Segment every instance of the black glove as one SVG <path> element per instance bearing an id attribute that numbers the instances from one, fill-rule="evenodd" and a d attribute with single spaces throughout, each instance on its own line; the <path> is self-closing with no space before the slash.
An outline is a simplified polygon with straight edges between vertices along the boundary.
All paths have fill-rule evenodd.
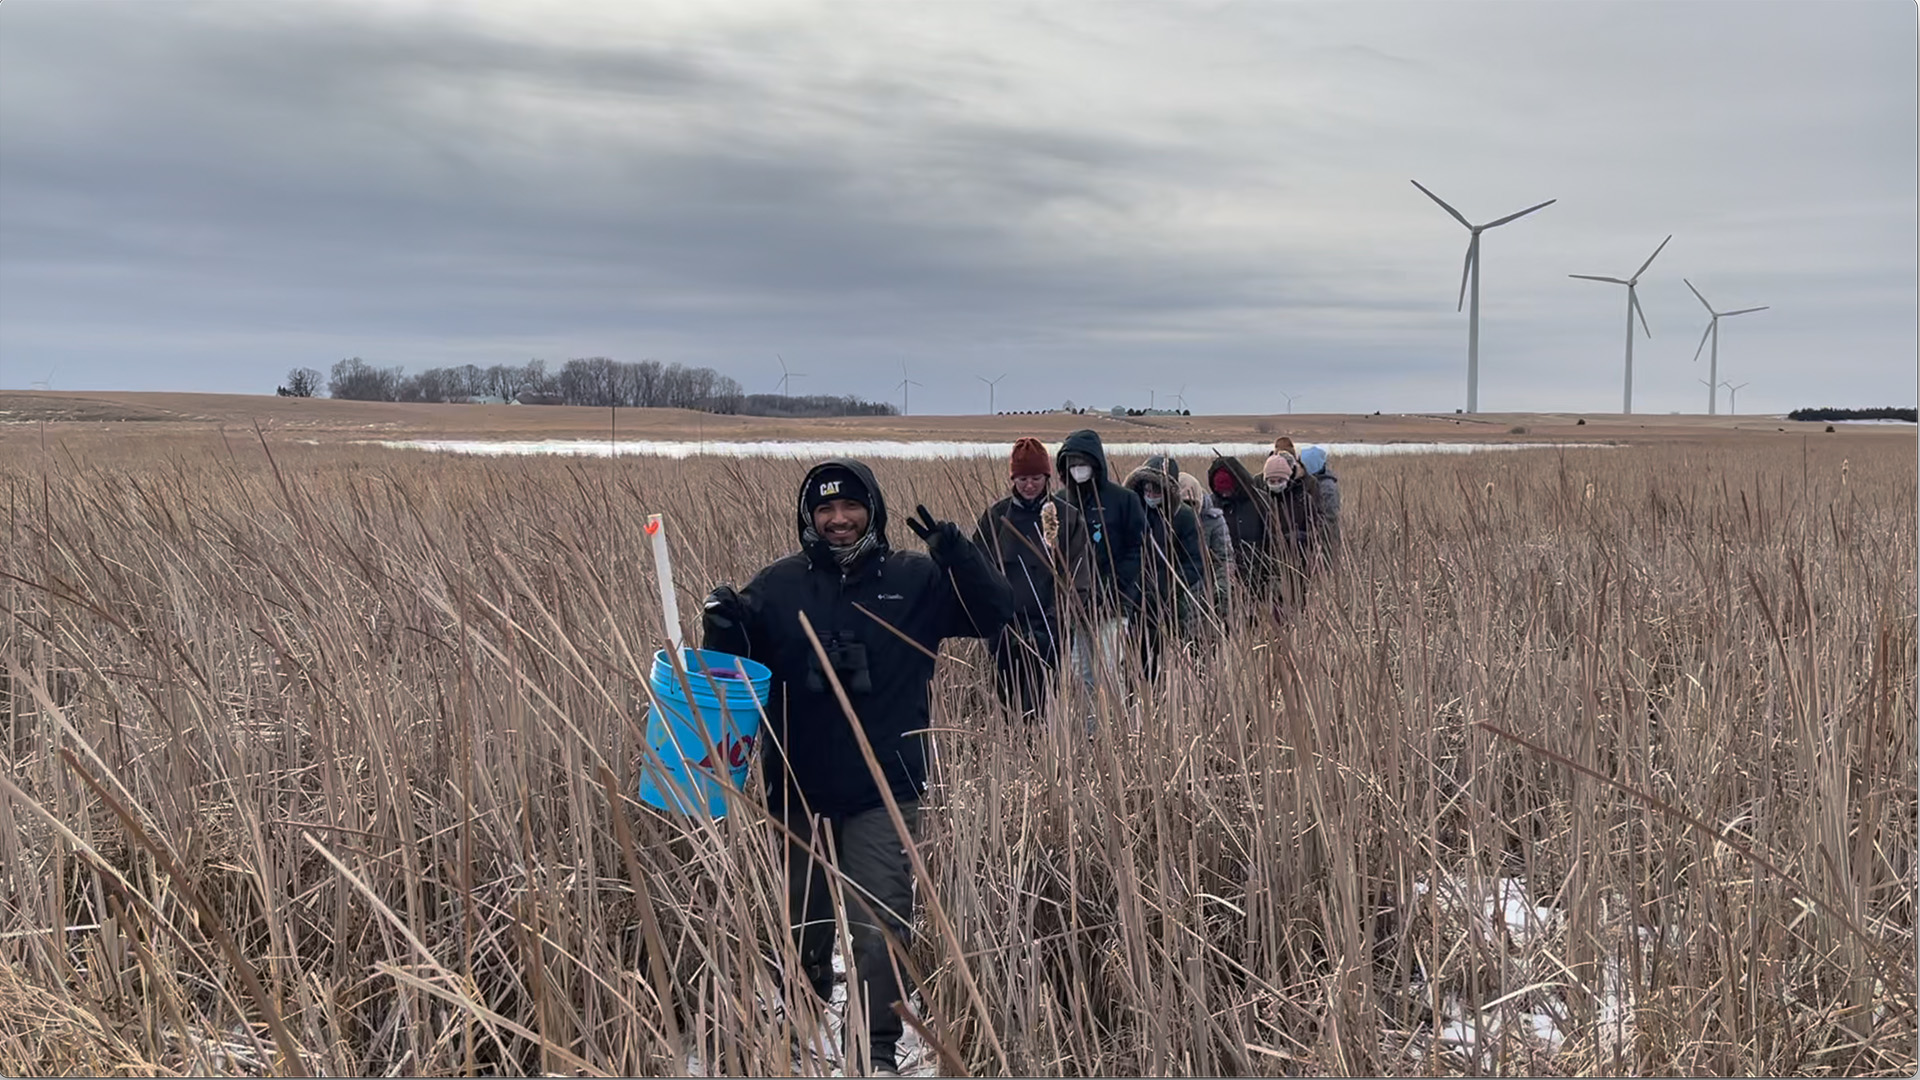
<path id="1" fill-rule="evenodd" d="M 966 543 L 957 526 L 953 522 L 936 521 L 922 504 L 916 507 L 918 518 L 908 518 L 907 525 L 926 545 L 930 556 L 937 565 L 947 569 L 960 556 Z"/>
<path id="2" fill-rule="evenodd" d="M 715 587 L 709 594 L 703 604 L 705 623 L 716 630 L 729 631 L 744 625 L 748 613 L 745 603 L 733 587 L 724 583 Z"/>

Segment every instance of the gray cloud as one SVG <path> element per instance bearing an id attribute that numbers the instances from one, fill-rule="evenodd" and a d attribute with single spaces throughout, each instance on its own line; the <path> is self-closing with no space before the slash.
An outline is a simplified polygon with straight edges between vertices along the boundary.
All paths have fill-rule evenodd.
<path id="1" fill-rule="evenodd" d="M 265 391 L 290 367 L 356 355 L 410 366 L 594 354 L 700 363 L 771 386 L 776 349 L 812 373 L 806 388 L 883 395 L 905 361 L 927 385 L 915 407 L 976 409 L 977 372 L 1019 371 L 1004 406 L 1135 399 L 1185 383 L 1196 410 L 1280 409 L 1282 389 L 1327 410 L 1448 409 L 1462 402 L 1466 325 L 1453 308 L 1466 232 L 1406 183 L 1416 177 L 1478 221 L 1557 197 L 1554 207 L 1486 234 L 1483 267 L 1483 408 L 1617 408 L 1622 297 L 1567 273 L 1626 274 L 1672 231 L 1675 236 L 1640 289 L 1656 338 L 1635 345 L 1640 409 L 1697 408 L 1690 357 L 1705 319 L 1682 274 L 1722 305 L 1774 304 L 1723 332 L 1723 367 L 1753 381 L 1742 408 L 1791 408 L 1815 394 L 1866 404 L 1912 401 L 1915 346 L 1915 57 L 1912 8 L 1867 5 L 1231 5 L 1206 17 L 1175 6 L 639 9 L 465 8 L 460 16 L 339 4 L 10 6 L 0 44 L 0 385 L 24 385 L 57 365 L 59 386 Z"/>

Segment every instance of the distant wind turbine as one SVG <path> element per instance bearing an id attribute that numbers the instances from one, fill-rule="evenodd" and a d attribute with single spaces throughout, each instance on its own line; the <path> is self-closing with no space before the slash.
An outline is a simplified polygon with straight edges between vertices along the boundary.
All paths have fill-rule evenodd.
<path id="1" fill-rule="evenodd" d="M 30 383 L 30 390 L 47 391 L 51 389 L 51 377 L 58 368 L 50 369 L 45 379 Z"/>
<path id="2" fill-rule="evenodd" d="M 790 379 L 806 377 L 806 373 L 791 372 L 780 355 L 776 354 L 783 372 L 779 385 L 782 396 L 790 396 Z"/>
<path id="3" fill-rule="evenodd" d="M 1650 339 L 1651 333 L 1635 292 L 1638 279 L 1671 239 L 1670 233 L 1635 273 L 1628 279 L 1590 275 L 1569 274 L 1573 278 L 1621 284 L 1627 286 L 1627 314 L 1624 387 L 1623 394 L 1623 414 L 1632 414 L 1633 344 L 1633 323 L 1637 312 L 1643 330 Z"/>
<path id="4" fill-rule="evenodd" d="M 903 392 L 903 403 L 902 416 L 910 415 L 909 399 L 910 399 L 910 387 L 925 385 L 909 378 L 907 368 L 904 362 L 902 366 L 903 374 L 903 380 L 895 388 Z"/>
<path id="5" fill-rule="evenodd" d="M 1289 394 L 1283 391 L 1282 396 L 1288 400 L 1288 414 L 1292 416 L 1294 409 L 1294 404 L 1296 400 L 1300 395 Z"/>
<path id="6" fill-rule="evenodd" d="M 996 415 L 995 404 L 995 392 L 998 382 L 1008 376 L 1004 372 L 1001 376 L 991 379 L 976 375 L 977 379 L 987 384 L 989 388 L 989 415 Z"/>
<path id="7" fill-rule="evenodd" d="M 1718 319 L 1769 309 L 1770 305 L 1722 312 L 1715 311 L 1689 280 L 1682 278 L 1684 282 L 1710 313 L 1710 322 L 1693 359 L 1696 363 L 1701 350 L 1707 346 L 1708 338 L 1712 340 L 1709 378 L 1705 380 L 1709 388 L 1709 416 L 1716 414 L 1718 384 L 1717 373 Z"/>
<path id="8" fill-rule="evenodd" d="M 1468 380 L 1467 413 L 1477 413 L 1478 356 L 1479 274 L 1480 235 L 1483 231 L 1505 224 L 1552 204 L 1558 200 L 1550 200 L 1481 225 L 1473 225 L 1455 209 L 1416 181 L 1412 181 L 1415 186 L 1444 209 L 1461 224 L 1470 230 L 1471 235 L 1463 266 L 1462 296 L 1457 308 L 1466 301 L 1470 281 L 1471 285 L 1471 305 L 1469 313 Z"/>
<path id="9" fill-rule="evenodd" d="M 1184 396 L 1184 392 L 1186 384 L 1182 384 L 1179 392 L 1174 395 L 1174 399 L 1177 403 L 1176 407 L 1184 413 L 1187 409 L 1187 405 Z"/>
<path id="10" fill-rule="evenodd" d="M 1726 382 L 1719 384 L 1729 390 L 1730 406 L 1730 415 L 1737 415 L 1737 391 L 1751 384 L 1749 383 L 1742 383 L 1737 385 Z"/>

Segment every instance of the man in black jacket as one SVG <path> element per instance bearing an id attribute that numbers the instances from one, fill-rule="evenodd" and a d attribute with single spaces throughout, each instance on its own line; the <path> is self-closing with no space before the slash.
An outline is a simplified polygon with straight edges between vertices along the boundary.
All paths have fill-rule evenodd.
<path id="1" fill-rule="evenodd" d="M 1086 522 L 1095 574 L 1089 608 L 1082 625 L 1072 628 L 1072 658 L 1091 694 L 1096 686 L 1096 653 L 1100 670 L 1117 673 L 1127 619 L 1136 615 L 1141 599 L 1141 545 L 1147 526 L 1144 510 L 1136 494 L 1112 480 L 1100 435 L 1089 428 L 1068 434 L 1055 458 L 1064 485 L 1056 498 L 1079 512 Z"/>
<path id="2" fill-rule="evenodd" d="M 765 727 L 774 747 L 763 755 L 768 813 L 796 835 L 787 855 L 790 915 L 804 972 L 823 1002 L 830 996 L 835 893 L 821 867 L 827 845 L 814 839 L 818 830 L 830 830 L 840 872 L 852 883 L 845 900 L 856 970 L 848 992 L 865 994 L 874 1069 L 892 1069 L 902 1024 L 890 1005 L 906 998 L 881 927 L 904 943 L 912 926 L 913 871 L 851 726 L 797 617 L 804 611 L 847 695 L 909 829 L 917 833 L 918 803 L 927 776 L 923 733 L 929 725 L 930 687 L 940 642 L 949 637 L 992 637 L 1008 618 L 1012 603 L 1006 581 L 950 523 L 934 521 L 923 506 L 908 524 L 928 545 L 929 557 L 890 549 L 885 502 L 869 468 L 857 461 L 836 459 L 811 468 L 801 487 L 796 516 L 802 551 L 770 564 L 739 592 L 724 583 L 710 593 L 705 608 L 704 647 L 755 659 L 773 673 Z"/>

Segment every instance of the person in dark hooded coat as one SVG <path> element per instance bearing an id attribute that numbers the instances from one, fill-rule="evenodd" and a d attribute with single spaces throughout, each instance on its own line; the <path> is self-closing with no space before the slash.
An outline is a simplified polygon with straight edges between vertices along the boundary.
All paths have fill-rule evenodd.
<path id="1" fill-rule="evenodd" d="M 1072 658 L 1090 693 L 1096 688 L 1096 668 L 1117 673 L 1127 619 L 1136 617 L 1141 599 L 1141 544 L 1146 528 L 1144 509 L 1135 493 L 1113 481 L 1099 433 L 1083 428 L 1067 435 L 1056 455 L 1056 468 L 1063 486 L 1056 498 L 1080 513 L 1087 526 L 1094 572 L 1089 604 L 1080 624 L 1070 629 Z"/>
<path id="2" fill-rule="evenodd" d="M 1195 603 L 1205 573 L 1200 525 L 1196 512 L 1178 497 L 1179 469 L 1174 458 L 1155 454 L 1130 474 L 1126 485 L 1141 501 L 1145 511 L 1146 526 L 1142 548 L 1142 596 L 1139 641 L 1143 669 L 1149 679 L 1157 677 L 1160 650 L 1168 631 L 1185 636 L 1197 615 Z"/>
<path id="3" fill-rule="evenodd" d="M 1255 478 L 1238 458 L 1222 454 L 1215 458 L 1208 470 L 1208 488 L 1223 516 L 1234 547 L 1234 570 L 1243 587 L 1255 598 L 1264 597 L 1270 587 L 1276 558 L 1272 542 L 1277 533 L 1275 510 L 1262 481 Z"/>
<path id="4" fill-rule="evenodd" d="M 768 813 L 795 836 L 787 851 L 789 909 L 804 973 L 824 1002 L 832 991 L 833 894 L 821 865 L 826 847 L 813 839 L 819 830 L 830 831 L 842 874 L 872 898 L 884 930 L 904 942 L 909 938 L 914 897 L 911 863 L 832 685 L 798 619 L 804 611 L 856 713 L 901 814 L 914 831 L 927 768 L 923 733 L 929 726 L 931 684 L 939 644 L 948 637 L 994 637 L 1012 612 L 1008 583 L 951 522 L 935 522 L 923 506 L 908 524 L 927 544 L 928 555 L 892 550 L 885 502 L 869 468 L 857 461 L 836 459 L 813 467 L 802 483 L 796 514 L 801 551 L 766 566 L 740 591 L 721 584 L 707 598 L 704 615 L 704 647 L 754 659 L 770 669 L 772 678 L 764 732 L 775 747 L 762 754 Z M 868 993 L 869 1045 L 876 1067 L 892 1068 L 903 1023 L 889 1006 L 904 999 L 882 930 L 865 905 L 849 900 L 846 912 L 856 970 L 849 991 Z"/>

